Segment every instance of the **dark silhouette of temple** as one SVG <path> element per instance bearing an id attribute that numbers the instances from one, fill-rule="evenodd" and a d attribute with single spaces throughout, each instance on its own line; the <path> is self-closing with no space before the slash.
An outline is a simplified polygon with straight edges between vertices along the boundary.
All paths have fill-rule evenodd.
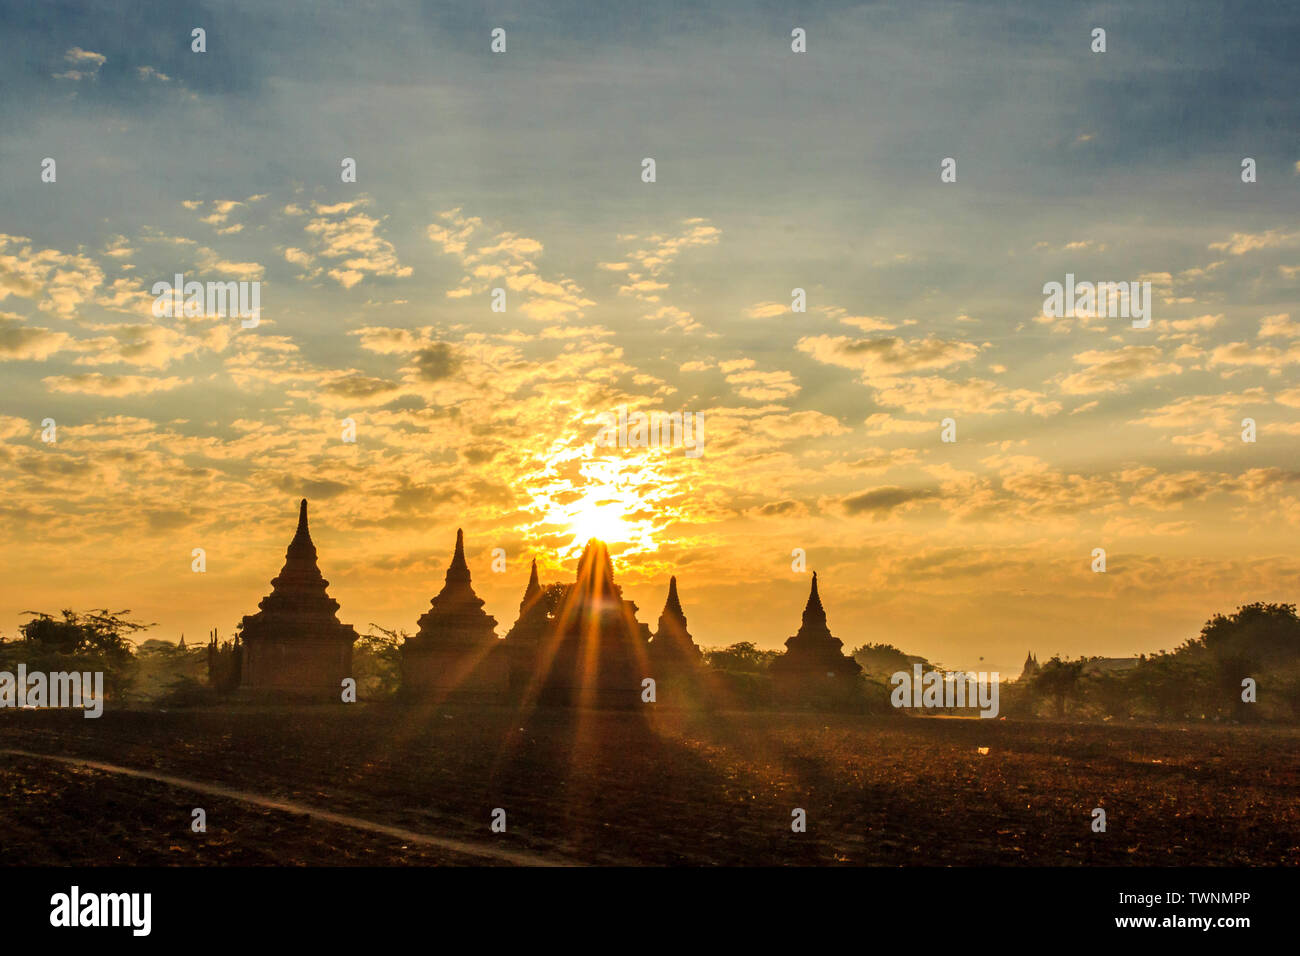
<path id="1" fill-rule="evenodd" d="M 504 649 L 495 632 L 497 621 L 483 610 L 484 603 L 473 590 L 470 572 L 465 558 L 463 532 L 458 528 L 454 553 L 446 574 L 443 588 L 431 601 L 430 609 L 418 619 L 418 632 L 402 644 L 403 691 L 407 696 L 431 703 L 446 701 L 488 701 L 500 699 L 507 690 L 509 664 Z"/>
<path id="2" fill-rule="evenodd" d="M 621 588 L 614 582 L 612 562 L 606 544 L 593 538 L 586 546 L 579 561 L 575 583 L 567 587 L 539 642 L 535 673 L 536 696 L 544 703 L 578 706 L 639 706 L 643 680 L 649 676 L 648 650 L 650 629 L 636 620 L 637 605 L 623 598 Z"/>
<path id="3" fill-rule="evenodd" d="M 583 550 L 573 584 L 542 586 L 534 559 L 516 620 L 503 640 L 496 635 L 496 623 L 473 588 L 460 529 L 443 585 L 400 648 L 402 696 L 416 702 L 541 703 L 565 706 L 642 707 L 646 678 L 655 680 L 656 700 L 669 704 L 707 703 L 710 692 L 702 652 L 689 631 L 674 575 L 655 633 L 637 619 L 637 605 L 623 597 L 606 544 L 593 538 Z M 238 685 L 243 692 L 341 699 L 343 679 L 352 677 L 352 651 L 357 632 L 337 619 L 338 603 L 329 597 L 308 528 L 306 499 L 301 502 L 297 531 L 288 548 L 285 563 L 257 613 L 244 617 L 233 645 L 208 644 L 210 681 L 214 687 Z M 861 666 L 843 654 L 841 641 L 829 633 L 815 573 L 799 631 L 786 641 L 786 652 L 771 663 L 770 674 L 778 701 L 805 704 L 846 699 L 856 693 Z"/>
<path id="4" fill-rule="evenodd" d="M 849 696 L 856 690 L 857 679 L 862 666 L 842 653 L 842 642 L 830 633 L 817 586 L 817 576 L 814 572 L 809 596 L 798 632 L 786 641 L 786 652 L 771 663 L 771 671 L 775 690 L 779 699 L 812 703 Z"/>
<path id="5" fill-rule="evenodd" d="M 708 705 L 711 692 L 705 685 L 705 671 L 703 654 L 688 630 L 686 617 L 678 595 L 676 576 L 670 578 L 668 595 L 649 649 L 650 673 L 655 678 L 657 702 L 670 706 Z"/>
<path id="6" fill-rule="evenodd" d="M 327 594 L 328 583 L 317 566 L 317 553 L 308 529 L 307 500 L 302 499 L 296 533 L 288 547 L 284 566 L 272 583 L 272 592 L 259 603 L 259 611 L 241 619 L 239 639 L 242 649 L 239 676 L 241 690 L 254 693 L 341 699 L 343 680 L 352 676 L 352 647 L 358 636 L 353 627 L 340 623 L 336 615 L 340 605 Z"/>
<path id="7" fill-rule="evenodd" d="M 1032 679 L 1040 671 L 1040 666 L 1033 652 L 1027 652 L 1027 656 L 1019 679 L 1025 680 Z"/>
<path id="8" fill-rule="evenodd" d="M 509 687 L 512 698 L 523 699 L 528 697 L 539 669 L 540 649 L 551 622 L 545 592 L 539 581 L 536 559 L 532 560 L 529 581 L 519 605 L 519 612 L 517 620 L 505 637 L 505 642 L 510 674 Z"/>
<path id="9" fill-rule="evenodd" d="M 657 629 L 650 645 L 650 660 L 657 669 L 667 668 L 672 669 L 689 668 L 701 663 L 703 655 L 687 628 L 687 620 L 678 597 L 676 576 L 671 576 L 669 586 L 669 591 L 663 611 L 660 616 Z"/>

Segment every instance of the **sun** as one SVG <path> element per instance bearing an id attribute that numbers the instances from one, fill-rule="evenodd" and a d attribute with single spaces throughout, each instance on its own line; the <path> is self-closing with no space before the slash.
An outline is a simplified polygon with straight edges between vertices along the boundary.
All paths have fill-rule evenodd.
<path id="1" fill-rule="evenodd" d="M 607 543 L 616 542 L 629 542 L 637 533 L 625 517 L 627 504 L 619 499 L 593 493 L 575 502 L 568 523 L 574 534 L 576 544 L 580 545 L 592 538 L 597 538 Z"/>
<path id="2" fill-rule="evenodd" d="M 679 487 L 663 475 L 656 463 L 643 457 L 591 457 L 590 447 L 553 449 L 546 457 L 545 467 L 535 475 L 527 492 L 540 519 L 535 527 L 544 535 L 569 534 L 573 536 L 567 548 L 561 548 L 567 558 L 580 553 L 590 539 L 596 538 L 611 546 L 620 556 L 657 552 L 661 530 L 676 512 L 663 507 L 661 498 Z"/>

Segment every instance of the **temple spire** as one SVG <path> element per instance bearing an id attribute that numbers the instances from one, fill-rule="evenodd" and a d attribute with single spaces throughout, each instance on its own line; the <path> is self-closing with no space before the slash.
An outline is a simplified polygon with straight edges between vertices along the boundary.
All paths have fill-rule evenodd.
<path id="1" fill-rule="evenodd" d="M 684 615 L 678 595 L 676 580 L 675 576 L 670 576 L 670 582 L 669 591 L 664 610 L 664 614 L 672 614 L 684 620 Z"/>
<path id="2" fill-rule="evenodd" d="M 802 618 L 805 626 L 811 623 L 815 624 L 819 623 L 824 627 L 826 623 L 826 614 L 819 596 L 817 581 L 817 573 L 813 571 L 810 593 Z"/>
<path id="3" fill-rule="evenodd" d="M 506 637 L 507 642 L 517 645 L 521 642 L 535 642 L 540 638 L 548 623 L 547 610 L 539 580 L 536 558 L 531 563 L 530 577 L 525 592 L 519 606 L 519 616 Z"/>
<path id="4" fill-rule="evenodd" d="M 455 580 L 468 582 L 471 577 L 465 557 L 464 549 L 463 530 L 458 528 L 454 554 L 446 575 L 447 582 Z"/>
<path id="5" fill-rule="evenodd" d="M 702 659 L 702 654 L 689 632 L 686 619 L 678 594 L 675 575 L 670 580 L 668 595 L 658 622 L 658 627 L 650 647 L 650 658 L 658 664 L 670 666 L 699 663 Z"/>

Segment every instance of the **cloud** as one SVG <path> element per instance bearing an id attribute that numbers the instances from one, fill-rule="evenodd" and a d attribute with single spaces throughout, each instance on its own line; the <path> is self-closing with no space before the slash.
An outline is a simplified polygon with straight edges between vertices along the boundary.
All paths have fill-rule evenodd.
<path id="1" fill-rule="evenodd" d="M 745 315 L 750 318 L 765 318 L 772 317 L 790 312 L 790 305 L 779 302 L 762 302 L 745 309 Z"/>
<path id="2" fill-rule="evenodd" d="M 28 238 L 0 234 L 0 302 L 10 295 L 38 300 L 40 310 L 53 312 L 63 317 L 72 317 L 82 303 L 92 299 L 95 290 L 103 281 L 103 272 L 93 260 L 81 254 L 65 254 L 53 249 L 35 250 Z"/>
<path id="3" fill-rule="evenodd" d="M 1282 313 L 1262 317 L 1257 335 L 1262 338 L 1267 337 L 1295 338 L 1300 337 L 1300 323 L 1293 321 L 1288 313 Z"/>
<path id="4" fill-rule="evenodd" d="M 804 503 L 794 499 L 784 499 L 766 503 L 756 508 L 751 509 L 749 513 L 761 518 L 784 517 L 800 517 L 808 515 L 808 508 Z"/>
<path id="5" fill-rule="evenodd" d="M 314 214 L 304 226 L 304 231 L 313 241 L 313 256 L 335 262 L 326 270 L 327 274 L 346 289 L 356 286 L 368 276 L 409 277 L 413 272 L 412 267 L 401 264 L 392 243 L 377 233 L 383 221 L 361 211 L 371 202 L 367 196 L 357 200 L 328 205 L 313 203 Z"/>
<path id="6" fill-rule="evenodd" d="M 190 379 L 172 378 L 154 378 L 136 375 L 106 375 L 98 373 L 84 373 L 68 376 L 51 376 L 42 379 L 43 384 L 52 392 L 94 395 L 110 397 L 123 397 L 149 394 L 162 391 L 169 391 L 189 383 Z"/>
<path id="7" fill-rule="evenodd" d="M 266 268 L 257 262 L 237 262 L 221 258 L 218 253 L 208 247 L 200 247 L 196 253 L 196 261 L 199 269 L 210 275 L 216 274 L 224 281 L 256 281 L 262 278 Z"/>
<path id="8" fill-rule="evenodd" d="M 537 321 L 554 323 L 584 317 L 585 309 L 596 304 L 584 295 L 582 287 L 572 280 L 564 277 L 549 279 L 541 274 L 534 261 L 545 251 L 542 242 L 509 231 L 501 232 L 471 248 L 472 241 L 483 223 L 480 218 L 463 216 L 459 207 L 438 214 L 438 221 L 427 226 L 427 234 L 431 240 L 441 246 L 443 252 L 456 258 L 466 271 L 459 284 L 445 294 L 452 299 L 483 294 L 493 288 L 506 288 L 508 309 L 512 292 L 522 294 L 524 302 L 516 307 L 522 314 Z"/>
<path id="9" fill-rule="evenodd" d="M 166 326 L 138 324 L 94 328 L 109 333 L 103 336 L 78 342 L 77 350 L 84 353 L 75 360 L 78 365 L 126 364 L 161 369 L 182 358 L 206 350 L 222 351 L 229 339 L 189 335 Z"/>
<path id="10" fill-rule="evenodd" d="M 227 225 L 229 218 L 234 211 L 245 206 L 245 203 L 237 200 L 214 200 L 207 204 L 212 211 L 207 215 L 200 218 L 202 222 L 213 227 L 218 234 L 225 235 L 238 233 L 245 227 L 240 223 Z M 191 210 L 201 209 L 205 204 L 203 200 L 182 201 L 184 208 Z"/>
<path id="11" fill-rule="evenodd" d="M 1210 365 L 1250 366 L 1275 368 L 1300 363 L 1300 342 L 1293 343 L 1283 350 L 1273 347 L 1254 347 L 1244 342 L 1231 342 L 1212 349 Z"/>
<path id="12" fill-rule="evenodd" d="M 1113 350 L 1090 350 L 1074 355 L 1074 361 L 1084 366 L 1084 370 L 1059 377 L 1059 387 L 1064 394 L 1081 395 L 1123 391 L 1129 383 L 1180 373 L 1183 369 L 1175 363 L 1162 361 L 1163 353 L 1157 346 L 1126 346 Z"/>
<path id="13" fill-rule="evenodd" d="M 415 356 L 415 362 L 420 378 L 426 381 L 438 381 L 454 374 L 460 368 L 461 360 L 451 345 L 445 342 L 437 342 L 417 352 Z"/>
<path id="14" fill-rule="evenodd" d="M 694 320 L 693 316 L 688 312 L 671 305 L 664 305 L 643 317 L 651 321 L 667 321 L 670 327 L 677 328 L 684 332 L 691 332 L 703 328 L 700 324 Z"/>
<path id="15" fill-rule="evenodd" d="M 683 220 L 683 229 L 672 235 L 657 234 L 644 235 L 628 234 L 620 236 L 620 240 L 640 243 L 640 247 L 630 253 L 629 258 L 645 272 L 656 276 L 666 270 L 685 249 L 717 244 L 721 237 L 721 230 L 701 217 Z"/>
<path id="16" fill-rule="evenodd" d="M 1239 256 L 1252 251 L 1284 247 L 1293 244 L 1300 236 L 1300 232 L 1285 233 L 1279 228 L 1260 233 L 1233 233 L 1228 240 L 1209 244 L 1211 250 L 1226 251 L 1233 255 Z"/>
<path id="17" fill-rule="evenodd" d="M 894 337 L 854 339 L 844 336 L 819 335 L 799 339 L 796 348 L 823 363 L 862 371 L 864 382 L 873 376 L 892 376 L 905 372 L 942 368 L 970 361 L 977 356 L 980 347 L 972 343 L 949 341 L 933 336 L 910 340 Z"/>
<path id="18" fill-rule="evenodd" d="M 1210 476 L 1197 472 L 1183 472 L 1171 474 L 1158 474 L 1144 479 L 1128 500 L 1131 505 L 1147 507 L 1159 511 L 1180 509 L 1184 503 L 1202 500 L 1219 488 L 1219 483 Z"/>
<path id="19" fill-rule="evenodd" d="M 92 79 L 96 77 L 100 69 L 107 59 L 104 55 L 83 49 L 79 47 L 73 47 L 64 53 L 64 60 L 76 68 L 52 74 L 53 78 L 70 80 L 76 82 L 85 79 Z"/>
<path id="20" fill-rule="evenodd" d="M 884 317 L 876 316 L 869 316 L 849 315 L 846 309 L 838 306 L 823 306 L 819 309 L 830 319 L 859 329 L 864 332 L 885 331 L 892 330 L 898 326 Z"/>
<path id="21" fill-rule="evenodd" d="M 906 488 L 894 486 L 885 486 L 869 491 L 847 496 L 841 499 L 839 503 L 845 513 L 851 516 L 866 514 L 876 519 L 882 518 L 910 505 L 935 499 L 941 494 L 937 488 Z"/>
<path id="22" fill-rule="evenodd" d="M 19 316 L 8 313 L 0 313 L 0 360 L 33 360 L 42 361 L 64 348 L 72 341 L 68 335 L 43 328 L 27 326 Z"/>
<path id="23" fill-rule="evenodd" d="M 739 396 L 757 401 L 774 401 L 786 399 L 798 394 L 800 387 L 789 372 L 785 371 L 766 372 L 751 369 L 740 371 L 735 371 L 726 375 L 726 381 L 734 387 Z"/>
<path id="24" fill-rule="evenodd" d="M 626 281 L 618 288 L 618 294 L 647 304 L 657 304 L 661 302 L 660 292 L 669 288 L 668 283 L 661 280 L 684 250 L 718 244 L 722 231 L 703 218 L 691 218 L 682 221 L 680 230 L 675 234 L 656 233 L 647 235 L 627 234 L 618 236 L 620 242 L 634 242 L 640 245 L 628 254 L 629 263 L 618 263 L 628 267 L 620 270 L 626 277 Z M 676 326 L 688 331 L 700 328 L 688 311 L 672 306 Z M 662 308 L 645 318 L 652 318 L 664 312 Z"/>
<path id="25" fill-rule="evenodd" d="M 956 380 L 935 376 L 915 376 L 904 378 L 874 380 L 869 383 L 875 390 L 876 401 L 883 405 L 901 408 L 912 414 L 939 412 L 971 414 L 988 414 L 1012 410 L 1042 416 L 1054 415 L 1062 410 L 1061 404 L 1034 390 L 1004 387 L 993 381 L 975 378 Z"/>
<path id="26" fill-rule="evenodd" d="M 1244 410 L 1269 403 L 1269 399 L 1264 389 L 1257 387 L 1241 393 L 1229 393 L 1185 396 L 1161 406 L 1130 422 L 1155 428 L 1174 428 L 1203 427 L 1208 424 L 1227 427 L 1237 421 Z"/>

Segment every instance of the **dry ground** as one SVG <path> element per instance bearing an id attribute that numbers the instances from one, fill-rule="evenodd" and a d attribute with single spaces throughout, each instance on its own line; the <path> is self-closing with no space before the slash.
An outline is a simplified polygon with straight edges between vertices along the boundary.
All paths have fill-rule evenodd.
<path id="1" fill-rule="evenodd" d="M 58 712 L 0 712 L 0 747 L 82 757 L 228 787 L 476 846 L 530 852 L 550 859 L 603 864 L 1155 865 L 1300 864 L 1300 733 L 1292 729 L 1150 726 L 756 713 L 717 714 L 537 711 L 524 717 L 505 709 L 442 709 L 417 713 L 391 707 L 214 710 L 170 713 L 109 711 L 98 721 Z M 173 786 L 23 757 L 0 755 L 0 828 L 8 864 L 450 864 L 499 862 L 231 800 L 198 795 Z M 190 833 L 190 810 L 199 805 L 207 811 L 208 833 Z M 497 806 L 507 810 L 507 833 L 491 834 L 488 820 Z M 1091 832 L 1092 810 L 1100 805 L 1108 813 L 1106 833 Z M 791 833 L 791 810 L 807 811 L 808 833 Z"/>

